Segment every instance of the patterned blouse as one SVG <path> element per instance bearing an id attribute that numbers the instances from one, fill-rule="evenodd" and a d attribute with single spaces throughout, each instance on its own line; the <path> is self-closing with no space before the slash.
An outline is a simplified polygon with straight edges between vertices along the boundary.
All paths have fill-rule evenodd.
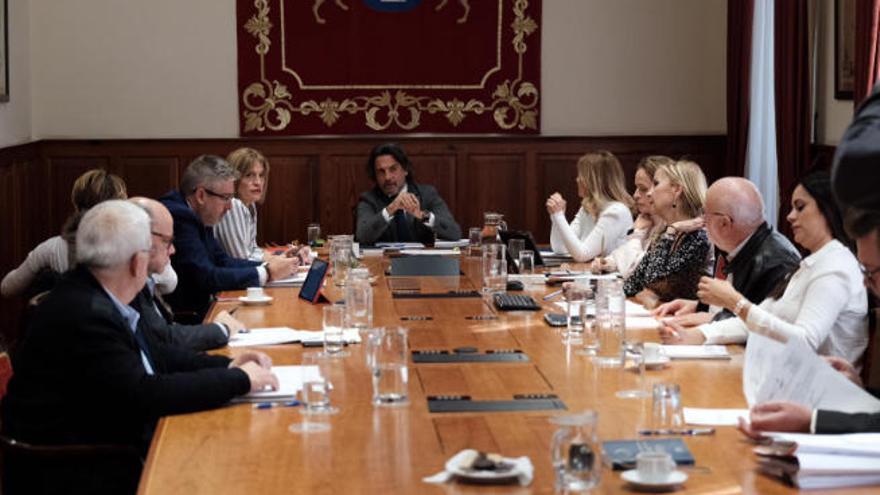
<path id="1" fill-rule="evenodd" d="M 655 241 L 631 274 L 624 283 L 624 290 L 627 297 L 631 297 L 645 289 L 649 289 L 656 293 L 661 301 L 669 301 L 678 298 L 695 299 L 699 278 L 707 274 L 711 263 L 711 247 L 704 229 L 673 235 L 665 233 Z"/>

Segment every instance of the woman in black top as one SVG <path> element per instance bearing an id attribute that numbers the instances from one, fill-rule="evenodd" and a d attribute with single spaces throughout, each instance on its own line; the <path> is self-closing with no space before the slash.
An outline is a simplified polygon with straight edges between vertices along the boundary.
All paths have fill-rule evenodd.
<path id="1" fill-rule="evenodd" d="M 649 193 L 655 214 L 669 226 L 652 245 L 625 283 L 624 288 L 627 297 L 635 297 L 648 306 L 654 306 L 658 301 L 667 301 L 678 298 L 695 299 L 699 278 L 708 272 L 711 262 L 711 247 L 704 229 L 681 231 L 672 226 L 678 222 L 692 223 L 702 216 L 707 186 L 705 177 L 696 162 L 680 160 L 674 164 L 661 166 L 654 175 L 654 187 Z"/>

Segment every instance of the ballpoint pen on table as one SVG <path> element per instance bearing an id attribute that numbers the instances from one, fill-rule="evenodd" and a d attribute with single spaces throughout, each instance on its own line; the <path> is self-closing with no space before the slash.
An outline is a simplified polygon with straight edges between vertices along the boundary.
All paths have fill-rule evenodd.
<path id="1" fill-rule="evenodd" d="M 546 301 L 550 300 L 562 294 L 563 290 L 561 289 L 556 291 L 555 291 L 548 294 L 543 297 L 543 300 Z"/>
<path id="2" fill-rule="evenodd" d="M 703 435 L 710 435 L 715 433 L 715 428 L 691 428 L 689 429 L 642 429 L 638 430 L 639 435 L 646 436 L 678 435 L 688 436 Z"/>
<path id="3" fill-rule="evenodd" d="M 255 403 L 253 406 L 254 409 L 269 409 L 275 407 L 295 407 L 301 405 L 300 401 L 294 399 L 289 401 L 271 401 Z"/>

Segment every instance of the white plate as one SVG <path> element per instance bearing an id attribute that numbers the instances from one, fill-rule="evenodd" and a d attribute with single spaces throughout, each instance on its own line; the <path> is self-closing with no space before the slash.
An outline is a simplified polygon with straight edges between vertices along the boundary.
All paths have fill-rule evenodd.
<path id="1" fill-rule="evenodd" d="M 495 483 L 501 483 L 510 481 L 517 478 L 520 473 L 516 468 L 515 459 L 503 458 L 503 462 L 507 462 L 515 467 L 509 471 L 500 472 L 485 470 L 474 470 L 461 467 L 463 460 L 471 456 L 472 449 L 464 449 L 448 460 L 445 466 L 446 471 L 454 475 L 472 482 Z"/>
<path id="2" fill-rule="evenodd" d="M 651 369 L 660 369 L 666 366 L 672 360 L 666 356 L 660 356 L 656 359 L 650 360 L 646 360 L 645 364 L 646 368 Z"/>
<path id="3" fill-rule="evenodd" d="M 242 296 L 237 299 L 246 305 L 261 305 L 270 303 L 274 298 L 270 296 L 265 296 L 258 298 L 250 298 L 246 296 Z"/>
<path id="4" fill-rule="evenodd" d="M 683 483 L 688 479 L 688 475 L 680 471 L 672 471 L 664 481 L 649 481 L 642 478 L 637 469 L 632 469 L 621 473 L 621 478 L 626 481 L 632 484 L 635 488 L 648 491 L 663 491 L 671 489 Z"/>

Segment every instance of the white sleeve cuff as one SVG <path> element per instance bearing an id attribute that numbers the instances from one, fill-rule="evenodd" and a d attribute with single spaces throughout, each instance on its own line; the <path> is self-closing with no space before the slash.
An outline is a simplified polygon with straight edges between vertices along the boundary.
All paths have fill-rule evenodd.
<path id="1" fill-rule="evenodd" d="M 390 222 L 392 220 L 393 216 L 394 215 L 389 214 L 387 208 L 383 208 L 381 211 L 382 215 L 386 222 Z"/>
<path id="2" fill-rule="evenodd" d="M 815 409 L 812 411 L 810 424 L 809 431 L 812 435 L 816 433 L 816 425 L 818 409 Z"/>
<path id="3" fill-rule="evenodd" d="M 745 342 L 748 336 L 748 332 L 743 322 L 738 318 L 727 318 L 727 319 L 709 323 L 698 326 L 698 328 L 706 338 L 704 344 L 708 345 L 719 344 L 740 344 Z"/>
<path id="4" fill-rule="evenodd" d="M 269 275 L 265 264 L 256 267 L 259 279 L 259 285 L 264 286 L 268 281 Z"/>
<path id="5" fill-rule="evenodd" d="M 435 224 L 435 216 L 432 212 L 428 212 L 428 220 L 423 224 L 428 227 L 433 229 Z"/>

